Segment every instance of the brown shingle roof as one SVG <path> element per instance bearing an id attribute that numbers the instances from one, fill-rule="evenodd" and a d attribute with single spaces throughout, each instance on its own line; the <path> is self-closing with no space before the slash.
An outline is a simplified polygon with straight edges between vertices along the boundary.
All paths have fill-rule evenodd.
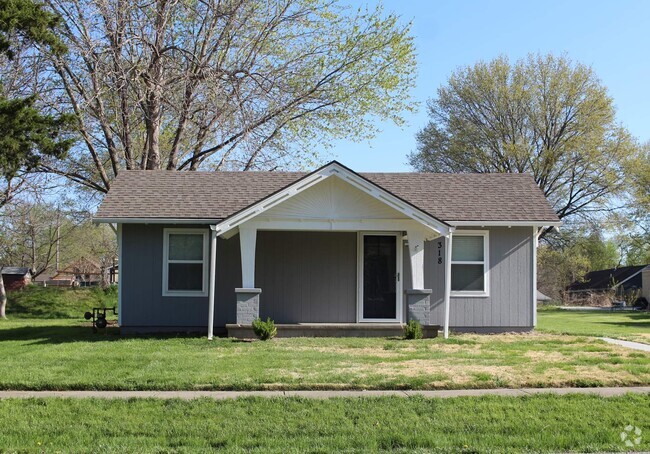
<path id="1" fill-rule="evenodd" d="M 102 203 L 96 215 L 97 219 L 118 218 L 223 219 L 296 181 L 307 174 L 302 172 L 190 172 L 168 171 L 124 171 L 112 182 L 112 187 Z M 366 178 L 426 212 L 444 221 L 542 221 L 557 222 L 558 218 L 531 176 L 526 174 L 444 174 L 422 173 L 360 173 Z"/>

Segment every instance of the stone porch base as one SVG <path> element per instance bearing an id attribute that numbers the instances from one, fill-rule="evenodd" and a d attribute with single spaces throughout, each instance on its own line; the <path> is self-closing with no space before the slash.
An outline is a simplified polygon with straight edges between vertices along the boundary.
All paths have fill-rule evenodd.
<path id="1" fill-rule="evenodd" d="M 299 323 L 297 324 L 276 324 L 277 330 L 277 337 L 287 338 L 292 337 L 400 337 L 403 335 L 403 325 L 398 324 L 376 323 Z M 251 325 L 226 324 L 226 329 L 229 337 L 243 339 L 256 338 Z M 434 338 L 438 336 L 439 325 L 428 325 L 423 327 L 424 338 Z"/>

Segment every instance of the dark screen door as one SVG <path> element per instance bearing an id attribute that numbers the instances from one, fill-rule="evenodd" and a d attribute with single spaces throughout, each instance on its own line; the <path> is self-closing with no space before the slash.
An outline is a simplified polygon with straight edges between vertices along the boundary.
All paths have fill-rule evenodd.
<path id="1" fill-rule="evenodd" d="M 396 266 L 397 252 L 396 245 L 397 237 L 393 235 L 363 235 L 363 319 L 396 319 Z"/>

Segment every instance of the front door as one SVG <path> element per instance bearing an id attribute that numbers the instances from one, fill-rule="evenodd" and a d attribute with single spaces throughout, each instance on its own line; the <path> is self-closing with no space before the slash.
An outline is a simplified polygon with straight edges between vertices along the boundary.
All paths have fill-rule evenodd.
<path id="1" fill-rule="evenodd" d="M 399 290 L 400 286 L 398 240 L 398 234 L 362 234 L 361 263 L 362 288 L 361 293 L 361 321 L 375 321 L 380 322 L 399 321 Z"/>

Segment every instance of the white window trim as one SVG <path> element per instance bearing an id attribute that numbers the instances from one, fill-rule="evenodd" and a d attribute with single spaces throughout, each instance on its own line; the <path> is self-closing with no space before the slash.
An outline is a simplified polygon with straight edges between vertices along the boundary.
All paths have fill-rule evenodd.
<path id="1" fill-rule="evenodd" d="M 452 297 L 471 297 L 484 298 L 490 296 L 489 261 L 489 230 L 457 230 L 453 233 L 452 242 L 452 252 L 453 250 L 453 238 L 460 236 L 484 236 L 484 261 L 451 261 L 449 270 L 453 270 L 453 265 L 484 265 L 484 291 L 455 291 L 451 288 L 450 295 Z"/>
<path id="2" fill-rule="evenodd" d="M 208 247 L 209 246 L 208 237 L 209 231 L 205 229 L 164 228 L 163 233 L 163 261 L 162 296 L 169 297 L 208 297 L 208 256 L 209 252 Z M 168 290 L 169 250 L 169 238 L 170 234 L 179 234 L 201 234 L 203 239 L 203 250 L 202 271 L 203 275 L 202 286 L 202 290 Z M 191 260 L 174 260 L 170 263 L 199 263 L 199 261 Z"/>

